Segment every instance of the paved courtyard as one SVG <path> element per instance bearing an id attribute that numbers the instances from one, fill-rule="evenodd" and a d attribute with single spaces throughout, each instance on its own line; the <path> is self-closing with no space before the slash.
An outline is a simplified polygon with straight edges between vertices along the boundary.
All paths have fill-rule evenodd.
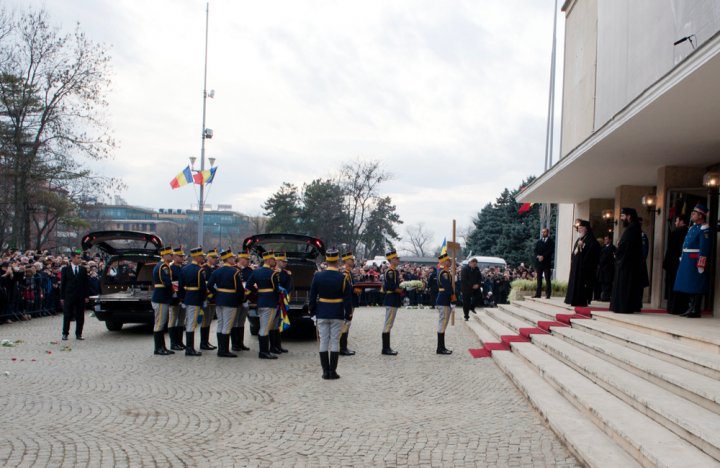
<path id="1" fill-rule="evenodd" d="M 15 348 L 0 347 L 0 466 L 402 466 L 576 466 L 575 460 L 491 359 L 473 359 L 466 350 L 479 344 L 461 320 L 447 330 L 447 346 L 456 350 L 452 356 L 435 355 L 436 310 L 401 309 L 395 324 L 392 345 L 400 354 L 395 358 L 379 354 L 383 308 L 364 308 L 356 311 L 349 343 L 359 354 L 341 359 L 338 370 L 340 381 L 322 381 L 315 340 L 285 340 L 290 353 L 273 362 L 257 360 L 257 340 L 245 337 L 253 351 L 241 353 L 238 359 L 220 359 L 211 351 L 196 359 L 179 354 L 167 357 L 152 356 L 152 337 L 147 328 L 128 326 L 121 332 L 108 332 L 96 318 L 86 318 L 86 341 L 59 341 L 62 317 L 43 318 L 0 327 L 0 339 L 23 340 Z"/>

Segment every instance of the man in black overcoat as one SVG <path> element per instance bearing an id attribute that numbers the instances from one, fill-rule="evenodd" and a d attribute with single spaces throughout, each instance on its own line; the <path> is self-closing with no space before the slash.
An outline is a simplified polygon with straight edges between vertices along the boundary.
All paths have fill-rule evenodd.
<path id="1" fill-rule="evenodd" d="M 585 307 L 592 301 L 597 270 L 600 248 L 599 244 L 594 236 L 590 223 L 585 220 L 576 220 L 576 228 L 578 232 L 578 237 L 574 245 L 571 258 L 571 267 L 565 303 L 575 306 Z"/>
<path id="2" fill-rule="evenodd" d="M 87 270 L 81 264 L 81 256 L 82 252 L 76 251 L 71 254 L 71 263 L 61 269 L 60 292 L 61 304 L 63 308 L 63 313 L 64 317 L 63 322 L 62 339 L 67 340 L 69 334 L 70 322 L 74 317 L 76 324 L 75 334 L 77 340 L 83 340 L 82 334 L 84 323 L 84 316 L 85 306 L 89 299 L 89 281 Z"/>
<path id="3" fill-rule="evenodd" d="M 615 259 L 615 275 L 610 306 L 610 310 L 617 313 L 630 313 L 639 312 L 642 307 L 643 291 L 649 284 L 647 268 L 643 255 L 642 231 L 636 210 L 632 208 L 622 208 L 620 219 L 625 229 L 618 244 Z"/>
<path id="4" fill-rule="evenodd" d="M 537 298 L 541 298 L 543 276 L 544 276 L 546 285 L 546 297 L 549 299 L 552 293 L 552 287 L 551 280 L 553 264 L 555 244 L 553 239 L 549 235 L 549 231 L 546 227 L 541 230 L 541 238 L 536 242 L 534 250 L 535 260 L 535 268 L 537 276 L 537 286 L 535 296 Z"/>
<path id="5" fill-rule="evenodd" d="M 461 270 L 461 289 L 463 306 L 463 310 L 465 321 L 469 320 L 469 312 L 472 310 L 475 314 L 475 307 L 479 304 L 482 308 L 483 302 L 481 294 L 482 276 L 478 266 L 477 258 L 472 258 L 467 265 L 463 266 Z"/>
<path id="6" fill-rule="evenodd" d="M 599 298 L 596 294 L 596 299 L 606 302 L 610 301 L 615 270 L 615 257 L 616 247 L 613 245 L 611 236 L 607 233 L 602 240 L 604 244 L 600 251 L 598 267 L 598 275 L 597 279 L 599 287 Z"/>

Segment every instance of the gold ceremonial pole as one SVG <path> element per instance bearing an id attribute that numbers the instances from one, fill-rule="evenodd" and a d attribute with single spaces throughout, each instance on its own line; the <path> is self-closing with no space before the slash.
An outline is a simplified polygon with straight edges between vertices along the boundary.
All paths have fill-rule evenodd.
<path id="1" fill-rule="evenodd" d="M 456 240 L 456 221 L 457 220 L 453 219 L 452 230 L 452 244 L 453 246 L 451 264 L 451 282 L 452 286 L 451 299 L 455 295 L 456 261 L 456 255 L 457 249 L 455 248 Z M 455 309 L 451 301 L 451 326 L 455 326 Z"/>

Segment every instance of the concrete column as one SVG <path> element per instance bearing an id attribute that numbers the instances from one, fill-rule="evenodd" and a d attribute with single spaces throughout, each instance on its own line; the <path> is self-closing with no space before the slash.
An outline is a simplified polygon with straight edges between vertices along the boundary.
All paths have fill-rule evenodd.
<path id="1" fill-rule="evenodd" d="M 701 168 L 670 166 L 658 168 L 657 175 L 657 185 L 656 189 L 657 205 L 661 211 L 656 218 L 652 256 L 655 267 L 651 273 L 652 294 L 650 302 L 652 307 L 659 308 L 664 307 L 664 283 L 665 273 L 662 268 L 662 264 L 666 247 L 668 233 L 667 224 L 669 206 L 667 204 L 667 191 L 674 188 L 685 188 L 702 187 L 702 180 L 705 170 Z M 717 303 L 714 309 L 718 310 Z"/>
<path id="2" fill-rule="evenodd" d="M 569 278 L 571 254 L 574 240 L 574 220 L 577 216 L 575 214 L 575 205 L 571 204 L 559 204 L 558 209 L 557 224 L 558 222 L 557 232 L 553 234 L 556 238 L 555 271 L 555 279 L 566 282 Z"/>

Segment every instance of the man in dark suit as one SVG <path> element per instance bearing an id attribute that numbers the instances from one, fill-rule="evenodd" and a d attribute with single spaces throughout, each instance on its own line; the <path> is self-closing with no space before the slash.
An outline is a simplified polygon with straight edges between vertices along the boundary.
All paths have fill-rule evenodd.
<path id="1" fill-rule="evenodd" d="M 69 335 L 70 321 L 74 318 L 76 322 L 76 339 L 83 340 L 82 335 L 84 323 L 84 315 L 85 305 L 89 300 L 89 280 L 87 271 L 81 264 L 81 251 L 74 251 L 71 255 L 71 263 L 61 269 L 60 296 L 64 315 L 62 336 L 62 340 L 67 340 Z"/>
<path id="2" fill-rule="evenodd" d="M 546 283 L 546 297 L 550 299 L 552 291 L 551 277 L 552 273 L 554 252 L 554 240 L 549 237 L 549 229 L 543 228 L 541 232 L 541 237 L 537 242 L 534 249 L 535 261 L 535 268 L 537 276 L 537 287 L 535 297 L 540 299 L 542 290 L 542 280 L 544 274 Z"/>
<path id="3" fill-rule="evenodd" d="M 472 310 L 475 314 L 475 308 L 478 304 L 482 307 L 481 289 L 482 281 L 482 276 L 478 266 L 477 258 L 472 257 L 467 265 L 463 266 L 461 270 L 461 286 L 464 318 L 467 322 L 469 319 L 469 312 Z"/>

